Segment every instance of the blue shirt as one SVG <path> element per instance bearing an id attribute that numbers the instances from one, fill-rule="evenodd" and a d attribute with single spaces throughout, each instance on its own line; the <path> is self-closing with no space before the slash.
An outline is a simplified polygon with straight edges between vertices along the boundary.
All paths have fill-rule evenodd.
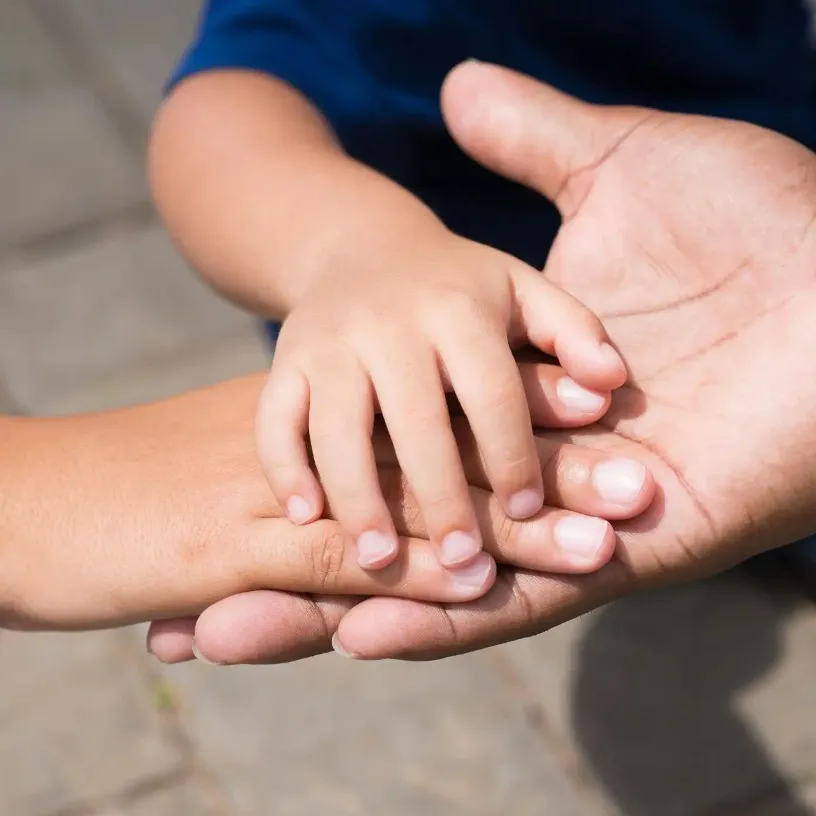
<path id="1" fill-rule="evenodd" d="M 204 5 L 199 32 L 174 76 L 175 81 L 195 72 L 231 67 L 259 70 L 287 80 L 314 102 L 329 119 L 348 153 L 400 182 L 426 201 L 454 231 L 510 252 L 541 268 L 559 221 L 543 198 L 482 170 L 459 151 L 443 128 L 438 99 L 442 79 L 455 64 L 469 57 L 510 66 L 593 102 L 632 104 L 748 120 L 785 133 L 811 147 L 816 147 L 816 101 L 808 15 L 801 0 L 388 0 L 210 0 Z"/>

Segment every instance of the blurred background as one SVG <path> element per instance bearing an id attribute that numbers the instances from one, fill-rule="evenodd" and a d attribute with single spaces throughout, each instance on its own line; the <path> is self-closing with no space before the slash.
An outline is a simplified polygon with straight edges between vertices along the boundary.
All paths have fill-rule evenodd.
<path id="1" fill-rule="evenodd" d="M 0 816 L 295 816 L 377 814 L 621 816 L 803 816 L 816 813 L 816 619 L 813 608 L 740 572 L 710 582 L 628 600 L 529 641 L 431 665 L 356 665 L 330 655 L 289 667 L 221 669 L 195 664 L 164 670 L 143 651 L 143 630 L 69 636 L 1 634 L 0 639 Z M 146 134 L 163 82 L 192 32 L 199 3 L 193 0 L 0 0 L 0 410 L 47 414 L 102 408 L 163 396 L 266 366 L 267 360 L 253 321 L 205 291 L 173 251 L 151 209 L 142 170 Z"/>

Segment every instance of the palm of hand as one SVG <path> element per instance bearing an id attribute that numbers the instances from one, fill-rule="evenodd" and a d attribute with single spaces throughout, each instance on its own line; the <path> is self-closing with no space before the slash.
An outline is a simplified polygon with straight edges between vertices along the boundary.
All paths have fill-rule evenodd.
<path id="1" fill-rule="evenodd" d="M 573 435 L 578 442 L 648 458 L 661 484 L 662 495 L 648 514 L 624 529 L 621 559 L 642 578 L 687 577 L 718 569 L 771 546 L 787 543 L 810 532 L 806 511 L 816 480 L 811 476 L 816 445 L 816 379 L 812 375 L 811 353 L 816 347 L 815 243 L 812 224 L 816 209 L 816 162 L 810 152 L 782 137 L 748 125 L 690 117 L 634 114 L 632 126 L 598 164 L 572 175 L 559 201 L 567 217 L 547 263 L 546 274 L 599 313 L 630 368 L 630 385 L 618 392 L 604 424 L 612 433 L 591 429 Z"/>

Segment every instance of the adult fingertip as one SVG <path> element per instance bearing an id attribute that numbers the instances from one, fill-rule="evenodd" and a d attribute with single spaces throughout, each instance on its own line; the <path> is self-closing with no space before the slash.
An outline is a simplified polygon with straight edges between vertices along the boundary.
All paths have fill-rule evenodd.
<path id="1" fill-rule="evenodd" d="M 363 658 L 361 654 L 351 651 L 344 646 L 339 637 L 339 633 L 335 633 L 332 638 L 331 642 L 332 648 L 336 654 L 344 658 L 352 660 L 359 660 Z"/>
<path id="2" fill-rule="evenodd" d="M 609 402 L 609 395 L 585 388 L 570 377 L 564 376 L 559 379 L 556 385 L 556 395 L 563 406 L 576 414 L 584 416 L 595 416 L 601 413 Z"/>
<path id="3" fill-rule="evenodd" d="M 147 653 L 163 664 L 170 665 L 187 662 L 193 660 L 192 641 L 193 621 L 184 619 L 153 622 L 148 629 L 145 646 Z"/>
<path id="4" fill-rule="evenodd" d="M 572 567 L 583 572 L 595 571 L 607 563 L 613 554 L 615 546 L 615 535 L 611 524 L 603 519 L 575 514 L 562 517 L 554 526 L 553 535 L 556 544 L 569 561 Z"/>
<path id="5" fill-rule="evenodd" d="M 195 639 L 194 638 L 192 645 L 192 651 L 195 659 L 202 663 L 206 665 L 215 666 L 225 665 L 211 660 L 204 655 L 201 651 Z"/>
<path id="6" fill-rule="evenodd" d="M 634 459 L 622 458 L 613 458 L 600 463 L 593 469 L 592 482 L 600 498 L 609 504 L 621 507 L 629 507 L 640 506 L 646 498 L 652 494 L 654 487 L 651 474 L 644 464 Z"/>

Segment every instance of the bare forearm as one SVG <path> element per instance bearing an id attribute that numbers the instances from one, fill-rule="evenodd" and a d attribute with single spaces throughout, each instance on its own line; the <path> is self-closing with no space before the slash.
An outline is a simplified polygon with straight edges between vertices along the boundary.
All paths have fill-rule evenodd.
<path id="1" fill-rule="evenodd" d="M 0 419 L 0 628 L 86 628 L 108 626 L 161 615 L 187 614 L 232 591 L 237 581 L 230 568 L 231 544 L 244 533 L 222 501 L 227 496 L 240 505 L 248 496 L 261 503 L 268 518 L 275 514 L 275 506 L 255 460 L 252 442 L 252 419 L 263 377 L 246 378 L 151 405 L 107 413 L 52 419 Z M 229 577 L 229 587 L 221 579 L 208 585 L 206 559 L 215 552 L 224 553 L 220 571 Z"/>
<path id="2" fill-rule="evenodd" d="M 165 104 L 156 121 L 150 153 L 151 180 L 157 205 L 175 240 L 195 268 L 223 295 L 262 315 L 279 318 L 286 315 L 312 281 L 312 272 L 342 263 L 342 254 L 352 247 L 375 250 L 378 238 L 397 217 L 422 222 L 434 217 L 415 197 L 388 179 L 349 158 L 339 146 L 329 125 L 308 101 L 284 83 L 255 73 L 226 71 L 200 75 L 180 84 Z"/>

